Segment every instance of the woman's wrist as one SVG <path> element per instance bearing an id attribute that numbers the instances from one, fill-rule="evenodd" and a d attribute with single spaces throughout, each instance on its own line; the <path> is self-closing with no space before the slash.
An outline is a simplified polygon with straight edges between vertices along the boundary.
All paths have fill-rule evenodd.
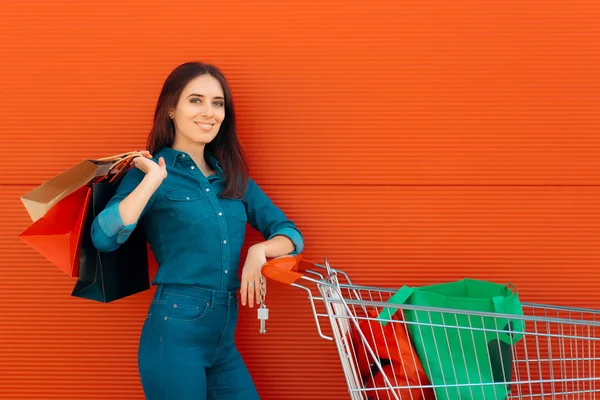
<path id="1" fill-rule="evenodd" d="M 162 183 L 164 179 L 159 173 L 153 174 L 155 173 L 147 173 L 143 179 L 143 181 L 148 187 L 152 189 L 153 192 L 157 190 L 160 186 Z"/>
<path id="2" fill-rule="evenodd" d="M 272 258 L 281 256 L 286 255 L 295 250 L 295 244 L 286 236 L 281 235 L 277 235 L 266 241 L 255 244 L 248 251 L 256 252 L 260 252 L 260 254 L 264 254 L 266 258 Z"/>

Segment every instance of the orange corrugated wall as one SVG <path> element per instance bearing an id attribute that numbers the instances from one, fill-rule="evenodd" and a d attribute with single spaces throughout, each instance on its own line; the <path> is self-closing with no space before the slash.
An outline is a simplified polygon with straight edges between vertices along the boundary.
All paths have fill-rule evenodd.
<path id="1" fill-rule="evenodd" d="M 28 0 L 2 3 L 0 14 L 0 268 L 0 399 L 142 399 L 136 361 L 138 336 L 153 290 L 107 305 L 69 297 L 74 282 L 16 237 L 31 223 L 18 197 L 78 161 L 143 148 L 160 86 L 171 68 L 190 59 L 219 64 L 230 79 L 238 111 L 240 135 L 250 157 L 254 177 L 305 233 L 307 257 L 318 260 L 328 257 L 333 266 L 346 270 L 356 282 L 377 285 L 423 284 L 467 276 L 515 283 L 524 300 L 600 308 L 600 177 L 600 27 L 600 3 L 594 0 L 552 1 L 514 0 L 498 2 L 429 0 L 315 1 L 235 0 L 224 2 L 176 1 L 70 1 Z M 306 296 L 298 290 L 271 283 L 267 302 L 271 309 L 267 336 L 258 335 L 254 310 L 243 310 L 238 332 L 239 345 L 264 399 L 348 399 L 334 344 L 318 338 Z M 260 239 L 251 232 L 249 242 Z"/>

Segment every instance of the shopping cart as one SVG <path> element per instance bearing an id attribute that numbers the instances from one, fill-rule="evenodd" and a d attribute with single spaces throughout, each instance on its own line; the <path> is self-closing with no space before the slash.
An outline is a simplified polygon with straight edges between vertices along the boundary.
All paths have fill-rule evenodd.
<path id="1" fill-rule="evenodd" d="M 319 336 L 335 342 L 351 400 L 392 399 L 428 400 L 442 397 L 449 399 L 595 399 L 600 390 L 598 360 L 596 353 L 600 323 L 600 311 L 538 304 L 522 303 L 524 314 L 519 316 L 405 305 L 389 305 L 388 300 L 399 288 L 370 287 L 354 285 L 346 273 L 331 267 L 326 259 L 323 264 L 303 260 L 300 255 L 276 258 L 265 265 L 262 272 L 265 277 L 304 290 L 308 295 Z M 507 332 L 502 329 L 489 329 L 477 324 L 476 320 L 507 318 L 521 320 L 524 327 L 519 342 L 507 347 L 498 340 L 499 351 L 508 352 L 510 362 L 503 365 L 493 379 L 459 383 L 452 377 L 442 382 L 432 382 L 417 373 L 419 364 L 425 367 L 441 363 L 439 359 L 418 359 L 410 341 L 401 340 L 426 329 L 443 329 L 447 336 L 455 335 L 458 329 L 469 329 L 451 324 L 445 325 L 417 322 L 411 327 L 403 315 L 411 310 L 429 313 L 442 313 L 449 320 L 460 315 L 473 323 L 472 328 L 497 337 Z M 454 360 L 452 367 L 455 371 L 467 369 L 486 370 L 494 361 L 491 356 L 484 359 L 470 359 Z M 387 319 L 386 329 L 392 329 L 395 335 L 381 335 L 380 310 L 395 306 L 397 318 Z M 462 335 L 461 349 L 466 349 L 474 345 Z M 322 319 L 328 319 L 331 327 L 321 325 Z M 390 362 L 390 358 L 399 357 L 401 362 Z M 406 379 L 412 370 L 412 379 Z M 365 359 L 369 365 L 365 370 Z"/>

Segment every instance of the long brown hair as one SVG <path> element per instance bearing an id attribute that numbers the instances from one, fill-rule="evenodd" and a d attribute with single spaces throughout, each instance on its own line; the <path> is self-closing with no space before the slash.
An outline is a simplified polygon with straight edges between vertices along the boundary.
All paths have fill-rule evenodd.
<path id="1" fill-rule="evenodd" d="M 189 62 L 178 66 L 169 74 L 164 83 L 156 105 L 153 125 L 147 140 L 147 148 L 154 155 L 162 148 L 172 146 L 175 138 L 175 130 L 173 121 L 168 116 L 169 110 L 176 107 L 181 94 L 184 88 L 192 79 L 205 74 L 209 74 L 220 82 L 224 93 L 225 105 L 225 116 L 218 133 L 214 139 L 206 145 L 205 150 L 211 153 L 221 164 L 224 174 L 225 186 L 221 196 L 226 197 L 241 198 L 245 192 L 248 180 L 248 165 L 241 144 L 237 135 L 235 112 L 230 89 L 226 79 L 222 72 L 215 66 L 199 62 Z"/>

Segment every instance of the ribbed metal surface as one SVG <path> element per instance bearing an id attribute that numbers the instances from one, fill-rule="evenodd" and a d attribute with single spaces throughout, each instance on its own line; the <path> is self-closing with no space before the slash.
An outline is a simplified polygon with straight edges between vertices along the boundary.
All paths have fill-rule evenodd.
<path id="1" fill-rule="evenodd" d="M 250 157 L 254 177 L 305 233 L 307 257 L 318 260 L 328 256 L 334 267 L 345 269 L 356 282 L 377 285 L 423 284 L 467 276 L 514 282 L 524 300 L 599 307 L 600 265 L 600 135 L 599 4 L 591 0 L 563 2 L 507 1 L 494 3 L 474 1 L 325 1 L 279 2 L 266 0 L 211 3 L 192 1 L 88 1 L 84 2 L 29 0 L 4 4 L 0 26 L 0 149 L 0 307 L 0 399 L 142 399 L 135 360 L 138 336 L 152 291 L 112 304 L 96 304 L 69 297 L 74 282 L 16 238 L 30 222 L 18 196 L 83 158 L 105 156 L 143 147 L 160 85 L 174 65 L 194 59 L 217 63 L 229 77 L 235 96 L 241 137 Z M 254 310 L 243 310 L 238 331 L 238 343 L 264 399 L 346 399 L 347 395 L 334 344 L 318 338 L 308 302 L 303 292 L 271 283 L 267 300 L 271 310 L 267 336 L 260 336 Z M 248 244 L 260 239 L 252 232 Z"/>

